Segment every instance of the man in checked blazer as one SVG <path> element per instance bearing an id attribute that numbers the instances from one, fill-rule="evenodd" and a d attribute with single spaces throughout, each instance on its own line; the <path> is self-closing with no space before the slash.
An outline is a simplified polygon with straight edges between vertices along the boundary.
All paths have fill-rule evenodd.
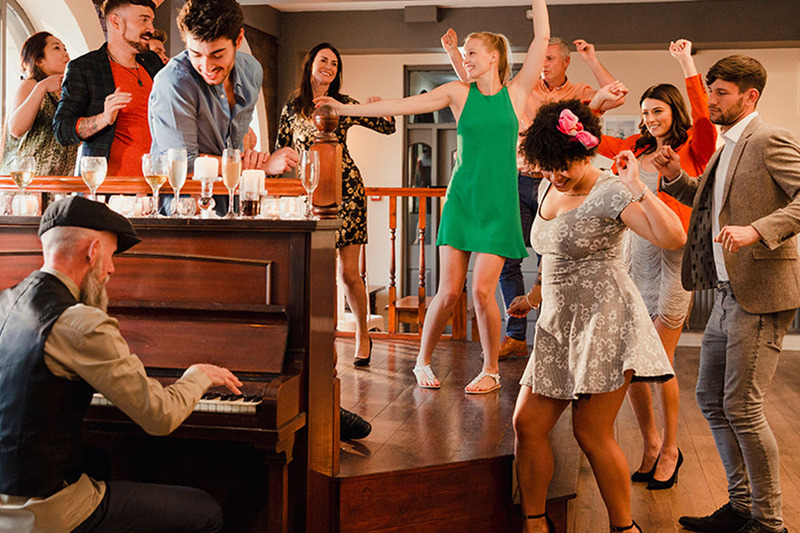
<path id="1" fill-rule="evenodd" d="M 726 471 L 730 501 L 708 517 L 680 517 L 682 526 L 693 531 L 738 533 L 786 532 L 782 521 L 778 447 L 763 411 L 763 400 L 777 366 L 782 340 L 800 304 L 800 268 L 796 235 L 800 230 L 800 146 L 791 132 L 766 124 L 755 109 L 766 82 L 766 70 L 756 59 L 737 55 L 721 59 L 707 73 L 710 119 L 720 126 L 725 145 L 716 151 L 701 177 L 690 177 L 680 169 L 679 159 L 671 149 L 659 152 L 656 163 L 664 190 L 693 208 L 682 269 L 683 286 L 688 290 L 715 288 L 714 307 L 703 335 L 696 399 L 707 420 Z"/>
<path id="2" fill-rule="evenodd" d="M 53 121 L 54 134 L 58 142 L 65 146 L 83 143 L 82 155 L 108 158 L 108 176 L 141 176 L 141 156 L 149 151 L 151 141 L 147 115 L 147 108 L 153 77 L 163 66 L 161 59 L 147 47 L 152 33 L 156 5 L 152 0 L 105 0 L 101 9 L 105 17 L 108 41 L 98 49 L 87 53 L 71 61 L 67 66 L 62 86 L 61 97 Z"/>

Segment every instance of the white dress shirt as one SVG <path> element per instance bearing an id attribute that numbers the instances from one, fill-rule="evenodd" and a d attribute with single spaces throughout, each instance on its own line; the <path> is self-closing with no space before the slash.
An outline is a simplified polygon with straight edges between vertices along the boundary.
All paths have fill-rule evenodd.
<path id="1" fill-rule="evenodd" d="M 716 238 L 721 231 L 719 216 L 724 200 L 723 196 L 726 177 L 735 147 L 743 132 L 748 125 L 759 113 L 753 112 L 740 120 L 723 134 L 724 145 L 717 164 L 714 179 L 714 186 L 712 200 L 712 238 Z M 722 245 L 717 242 L 713 242 L 713 255 L 719 281 L 729 281 L 729 276 L 725 265 Z"/>

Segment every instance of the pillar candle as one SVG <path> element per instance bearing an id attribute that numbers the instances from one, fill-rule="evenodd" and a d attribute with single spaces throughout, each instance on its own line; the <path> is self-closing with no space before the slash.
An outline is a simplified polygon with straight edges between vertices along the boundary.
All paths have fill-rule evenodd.
<path id="1" fill-rule="evenodd" d="M 199 180 L 205 178 L 216 178 L 218 175 L 219 163 L 216 158 L 206 156 L 202 156 L 195 159 L 194 170 L 194 179 Z"/>
<path id="2" fill-rule="evenodd" d="M 242 192 L 252 193 L 256 195 L 260 194 L 260 192 L 264 190 L 265 176 L 265 171 L 258 169 L 250 169 L 248 170 L 243 170 L 241 175 L 240 188 Z"/>

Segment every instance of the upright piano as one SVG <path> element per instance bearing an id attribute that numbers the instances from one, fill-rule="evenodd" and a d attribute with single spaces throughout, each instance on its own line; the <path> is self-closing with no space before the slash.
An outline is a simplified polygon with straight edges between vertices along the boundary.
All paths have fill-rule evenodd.
<path id="1" fill-rule="evenodd" d="M 152 459 L 155 480 L 171 479 L 157 476 L 187 462 L 195 480 L 222 502 L 228 531 L 321 531 L 313 514 L 328 515 L 326 489 L 317 481 L 334 475 L 338 466 L 338 384 L 333 372 L 335 247 L 336 220 L 213 220 L 157 218 L 131 219 L 143 242 L 115 259 L 116 272 L 109 283 L 109 314 L 119 320 L 122 334 L 145 365 L 149 374 L 165 383 L 175 380 L 192 363 L 212 363 L 230 368 L 243 382 L 246 399 L 210 399 L 202 412 L 194 412 L 170 437 L 149 437 L 114 407 L 97 398 L 85 421 L 84 430 L 88 443 L 109 449 L 112 476 L 127 477 Z M 0 217 L 0 289 L 13 285 L 42 265 L 41 250 L 37 235 L 38 217 Z M 233 454 L 228 463 L 214 460 L 218 454 Z M 176 468 L 178 482 L 186 473 Z M 166 456 L 156 457 L 163 450 L 171 450 Z M 224 472 L 230 463 L 234 472 Z"/>

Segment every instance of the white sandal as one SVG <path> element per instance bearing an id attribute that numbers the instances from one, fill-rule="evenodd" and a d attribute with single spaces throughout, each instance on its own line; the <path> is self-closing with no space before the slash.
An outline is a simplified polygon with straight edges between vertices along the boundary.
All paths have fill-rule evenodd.
<path id="1" fill-rule="evenodd" d="M 465 387 L 465 394 L 485 394 L 490 393 L 497 390 L 501 388 L 500 381 L 500 374 L 495 372 L 495 374 L 482 371 Z M 480 390 L 470 390 L 467 388 L 475 385 L 485 377 L 489 377 L 493 379 L 495 383 L 494 386 L 488 389 Z"/>
<path id="2" fill-rule="evenodd" d="M 432 369 L 430 364 L 423 366 L 415 366 L 413 370 L 417 383 L 418 387 L 426 389 L 439 389 L 441 385 L 423 385 L 422 382 L 423 379 L 427 381 L 438 381 Z"/>

